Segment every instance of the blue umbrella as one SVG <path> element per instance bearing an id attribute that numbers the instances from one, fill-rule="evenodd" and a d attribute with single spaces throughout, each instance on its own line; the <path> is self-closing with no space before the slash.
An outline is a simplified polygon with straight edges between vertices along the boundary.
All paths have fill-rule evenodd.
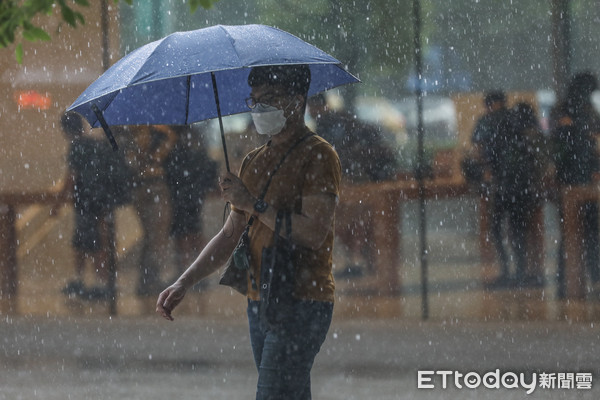
<path id="1" fill-rule="evenodd" d="M 186 32 L 177 32 L 141 47 L 121 59 L 89 86 L 67 110 L 77 112 L 86 118 L 92 127 L 102 126 L 116 149 L 116 143 L 108 126 L 115 125 L 162 124 L 183 125 L 219 117 L 226 164 L 229 168 L 221 117 L 248 111 L 245 101 L 251 91 L 246 81 L 251 67 L 271 65 L 308 64 L 311 71 L 311 83 L 308 96 L 342 85 L 360 81 L 351 74 L 344 70 L 339 61 L 321 50 L 286 32 L 269 26 L 259 25 L 217 26 Z"/>

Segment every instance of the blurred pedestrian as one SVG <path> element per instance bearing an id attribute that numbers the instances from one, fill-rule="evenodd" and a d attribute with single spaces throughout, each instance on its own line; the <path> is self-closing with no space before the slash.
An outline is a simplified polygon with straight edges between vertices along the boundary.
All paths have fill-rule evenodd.
<path id="1" fill-rule="evenodd" d="M 308 109 L 311 116 L 316 121 L 316 132 L 331 144 L 339 154 L 342 165 L 343 179 L 349 183 L 358 183 L 384 181 L 393 178 L 397 172 L 397 157 L 393 150 L 385 141 L 381 128 L 360 120 L 353 114 L 343 109 L 335 109 L 329 104 L 326 96 L 322 93 L 311 97 L 308 101 Z"/>
<path id="2" fill-rule="evenodd" d="M 157 295 L 162 287 L 162 276 L 163 270 L 168 263 L 170 230 L 172 217 L 172 210 L 170 202 L 171 196 L 167 183 L 164 163 L 175 145 L 177 137 L 174 131 L 166 125 L 159 125 L 153 126 L 141 125 L 126 128 L 132 131 L 134 141 L 128 153 L 128 160 L 133 172 L 133 204 L 136 209 L 143 233 L 142 242 L 142 251 L 140 263 L 140 274 L 136 293 L 141 296 Z"/>
<path id="3" fill-rule="evenodd" d="M 247 101 L 257 132 L 271 137 L 266 144 L 253 151 L 245 158 L 239 174 L 226 173 L 219 182 L 224 200 L 231 203 L 232 210 L 222 230 L 214 236 L 198 257 L 176 282 L 161 293 L 157 301 L 157 313 L 172 321 L 172 311 L 182 300 L 188 289 L 223 266 L 229 258 L 236 263 L 226 270 L 240 277 L 238 289 L 249 297 L 247 311 L 251 344 L 258 372 L 256 399 L 311 399 L 310 373 L 316 356 L 327 335 L 333 313 L 334 283 L 331 271 L 334 230 L 334 212 L 338 198 L 341 175 L 339 159 L 331 145 L 308 129 L 304 122 L 307 94 L 310 83 L 310 69 L 305 65 L 255 67 L 250 72 L 248 80 L 251 92 Z M 249 250 L 250 257 L 238 250 L 235 258 L 230 258 L 238 243 Z M 280 234 L 275 234 L 283 219 L 287 222 Z M 283 274 L 283 270 L 292 265 L 292 274 Z M 278 262 L 273 262 L 276 253 Z"/>
<path id="4" fill-rule="evenodd" d="M 68 112 L 61 116 L 61 126 L 70 143 L 67 158 L 67 172 L 61 197 L 72 199 L 75 213 L 75 225 L 72 242 L 75 255 L 75 279 L 69 282 L 62 292 L 68 295 L 75 295 L 83 299 L 109 299 L 111 289 L 106 286 L 108 282 L 108 243 L 115 240 L 111 233 L 110 225 L 114 223 L 114 211 L 116 207 L 123 205 L 130 201 L 129 176 L 123 155 L 119 152 L 115 152 L 104 138 L 96 138 L 87 131 L 83 118 L 78 113 Z M 87 260 L 92 264 L 98 282 L 92 286 L 86 285 L 84 273 Z"/>
<path id="5" fill-rule="evenodd" d="M 496 288 L 507 287 L 512 285 L 508 255 L 504 246 L 503 222 L 509 202 L 505 201 L 504 186 L 506 182 L 504 178 L 505 168 L 507 164 L 508 148 L 512 131 L 512 115 L 507 106 L 505 93 L 500 90 L 494 90 L 486 93 L 483 101 L 487 111 L 477 122 L 472 135 L 472 139 L 474 159 L 481 160 L 481 165 L 485 165 L 484 179 L 488 180 L 486 196 L 491 200 L 491 224 L 490 229 L 494 246 L 497 254 L 500 270 L 499 276 L 486 286 L 490 288 Z"/>
<path id="6" fill-rule="evenodd" d="M 171 197 L 172 216 L 170 233 L 174 240 L 175 247 L 176 265 L 180 268 L 176 271 L 179 276 L 183 271 L 184 266 L 189 266 L 206 243 L 203 235 L 202 214 L 203 207 L 208 193 L 216 188 L 217 178 L 217 163 L 209 157 L 203 135 L 192 126 L 182 125 L 169 127 L 177 135 L 177 140 L 173 148 L 168 155 L 165 162 L 166 179 Z"/>
<path id="7" fill-rule="evenodd" d="M 507 109 L 505 93 L 498 91 L 492 91 L 487 94 L 484 101 L 489 112 L 479 120 L 473 135 L 473 141 L 487 171 L 489 178 L 489 197 L 492 202 L 492 211 L 491 232 L 500 267 L 500 275 L 486 286 L 490 288 L 525 287 L 541 287 L 544 283 L 540 272 L 529 264 L 529 260 L 533 258 L 532 253 L 534 217 L 541 207 L 543 196 L 541 184 L 546 166 L 547 153 L 545 149 L 544 140 L 535 111 L 530 104 L 523 102 L 517 104 L 511 109 Z M 509 254 L 511 250 L 515 260 L 515 274 L 511 273 Z M 509 243 L 509 247 L 505 247 L 505 241 Z"/>
<path id="8" fill-rule="evenodd" d="M 582 72 L 572 78 L 567 89 L 566 95 L 552 111 L 552 127 L 553 157 L 555 166 L 557 183 L 561 189 L 571 186 L 580 186 L 591 185 L 594 181 L 594 175 L 599 171 L 599 158 L 597 148 L 597 138 L 600 133 L 600 116 L 593 106 L 591 96 L 594 91 L 598 89 L 598 84 L 596 76 L 588 72 Z M 589 271 L 592 285 L 598 286 L 600 279 L 600 251 L 599 209 L 597 201 L 584 203 L 580 211 L 583 223 L 583 260 L 586 270 Z M 564 269 L 564 230 L 561 223 L 561 237 L 559 247 L 557 279 L 559 297 L 563 298 L 565 294 Z M 562 200 L 559 196 L 560 221 L 563 220 Z"/>
<path id="9" fill-rule="evenodd" d="M 511 109 L 512 114 L 512 129 L 506 144 L 505 166 L 499 179 L 499 189 L 503 191 L 495 198 L 503 204 L 500 208 L 504 210 L 509 229 L 509 240 L 516 262 L 515 284 L 519 287 L 540 287 L 545 284 L 539 266 L 530 265 L 530 260 L 535 259 L 534 254 L 542 249 L 532 247 L 535 243 L 534 238 L 535 234 L 534 230 L 535 216 L 539 214 L 543 202 L 545 189 L 543 183 L 548 161 L 547 147 L 534 109 L 529 103 L 520 102 Z"/>
<path id="10" fill-rule="evenodd" d="M 320 135 L 334 147 L 340 158 L 342 169 L 342 180 L 349 184 L 356 184 L 389 180 L 393 178 L 398 171 L 396 155 L 391 147 L 387 146 L 381 132 L 377 127 L 359 120 L 356 116 L 342 109 L 334 109 L 328 102 L 327 97 L 322 93 L 309 98 L 308 103 L 309 112 L 316 124 L 316 133 Z M 373 272 L 374 256 L 375 249 L 371 247 L 372 239 L 372 210 L 366 201 L 352 203 L 345 200 L 338 205 L 337 236 L 346 248 L 350 261 L 336 274 L 336 278 L 347 278 L 360 277 Z"/>

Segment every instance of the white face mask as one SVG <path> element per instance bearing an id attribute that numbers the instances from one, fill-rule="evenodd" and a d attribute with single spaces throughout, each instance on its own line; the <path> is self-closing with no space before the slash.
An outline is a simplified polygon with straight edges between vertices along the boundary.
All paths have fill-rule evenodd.
<path id="1" fill-rule="evenodd" d="M 258 133 L 271 136 L 275 135 L 281 132 L 287 120 L 287 119 L 284 115 L 284 110 L 287 110 L 294 101 L 292 100 L 283 110 L 263 103 L 257 103 L 255 107 L 252 109 L 251 114 L 253 121 Z M 294 107 L 298 107 L 299 103 L 297 100 Z"/>
<path id="2" fill-rule="evenodd" d="M 284 111 L 273 106 L 260 103 L 259 102 L 253 110 L 252 108 L 251 114 L 254 124 L 258 133 L 262 135 L 268 135 L 270 136 L 278 134 L 283 128 L 287 119 L 284 116 Z"/>

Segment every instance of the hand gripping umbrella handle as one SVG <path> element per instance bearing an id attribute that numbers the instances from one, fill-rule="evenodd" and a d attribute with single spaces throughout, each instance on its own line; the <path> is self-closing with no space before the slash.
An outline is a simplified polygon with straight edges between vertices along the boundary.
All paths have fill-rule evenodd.
<path id="1" fill-rule="evenodd" d="M 103 116 L 101 111 L 98 107 L 97 105 L 92 103 L 91 108 L 95 114 L 107 137 L 114 151 L 118 151 L 118 145 L 113 135 L 111 130 Z"/>
<path id="2" fill-rule="evenodd" d="M 227 172 L 230 172 L 230 168 L 229 163 L 227 150 L 225 137 L 221 114 L 220 105 L 217 86 L 216 82 L 216 78 L 214 72 L 211 72 L 211 75 L 215 100 L 217 109 L 218 117 L 223 148 L 225 161 Z"/>

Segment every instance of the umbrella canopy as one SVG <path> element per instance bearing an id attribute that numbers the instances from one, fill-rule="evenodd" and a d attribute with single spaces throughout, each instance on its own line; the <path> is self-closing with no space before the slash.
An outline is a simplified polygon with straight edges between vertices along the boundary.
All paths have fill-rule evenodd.
<path id="1" fill-rule="evenodd" d="M 86 89 L 68 109 L 84 116 L 93 127 L 101 126 L 103 117 L 108 125 L 173 124 L 182 125 L 204 120 L 248 111 L 244 100 L 251 92 L 246 80 L 251 67 L 270 65 L 297 64 L 309 64 L 311 71 L 310 95 L 359 80 L 342 68 L 340 61 L 317 48 L 282 30 L 262 25 L 223 26 L 223 24 L 198 30 L 175 33 L 141 47 L 121 59 Z"/>

